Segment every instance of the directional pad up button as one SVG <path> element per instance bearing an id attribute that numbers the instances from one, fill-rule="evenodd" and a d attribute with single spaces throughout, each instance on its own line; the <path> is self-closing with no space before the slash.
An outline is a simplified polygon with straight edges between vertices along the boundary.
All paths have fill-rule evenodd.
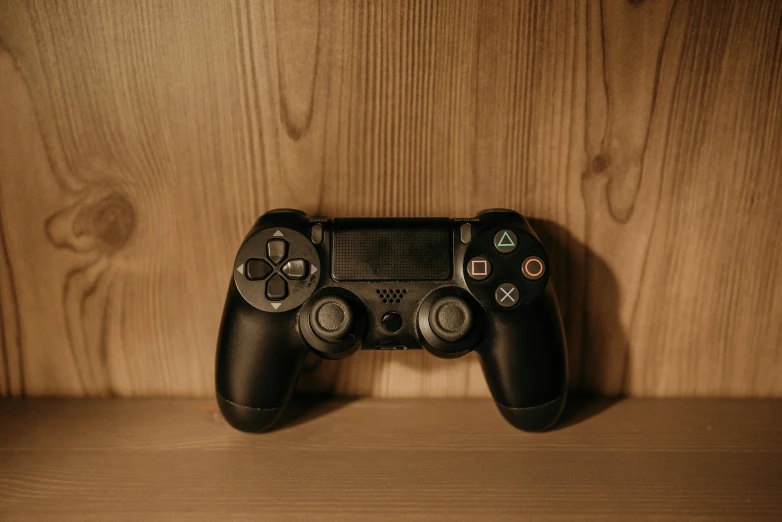
<path id="1" fill-rule="evenodd" d="M 289 278 L 295 280 L 300 280 L 305 279 L 308 274 L 308 262 L 303 259 L 290 259 L 282 268 L 282 272 Z"/>
<path id="2" fill-rule="evenodd" d="M 278 264 L 282 262 L 287 256 L 288 244 L 284 239 L 270 239 L 267 244 L 267 254 L 269 258 L 274 264 Z"/>
<path id="3" fill-rule="evenodd" d="M 287 282 L 278 274 L 276 274 L 270 278 L 266 284 L 266 296 L 269 300 L 278 301 L 287 297 Z"/>

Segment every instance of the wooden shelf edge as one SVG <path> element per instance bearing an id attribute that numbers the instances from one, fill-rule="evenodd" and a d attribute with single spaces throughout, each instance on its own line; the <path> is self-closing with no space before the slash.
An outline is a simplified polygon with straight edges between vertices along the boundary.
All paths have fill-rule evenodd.
<path id="1" fill-rule="evenodd" d="M 503 520 L 522 515 L 566 520 L 575 517 L 622 520 L 628 516 L 778 519 L 782 518 L 782 400 L 598 400 L 579 403 L 558 429 L 542 434 L 519 433 L 504 422 L 489 399 L 295 401 L 283 426 L 267 434 L 242 434 L 227 426 L 211 400 L 0 400 L 0 511 L 15 519 L 53 518 L 78 519 L 250 517 L 261 514 L 284 519 L 395 519 L 400 517 Z"/>

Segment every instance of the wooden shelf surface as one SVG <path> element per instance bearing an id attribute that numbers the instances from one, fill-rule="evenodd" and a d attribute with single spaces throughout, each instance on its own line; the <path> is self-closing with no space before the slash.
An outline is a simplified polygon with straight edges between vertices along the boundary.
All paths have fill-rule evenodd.
<path id="1" fill-rule="evenodd" d="M 545 434 L 522 434 L 506 424 L 488 399 L 296 401 L 278 430 L 261 436 L 239 433 L 225 424 L 211 400 L 59 400 L 0 401 L 0 520 L 141 520 L 160 519 L 212 520 L 259 519 L 302 520 L 509 520 L 527 516 L 557 520 L 588 519 L 669 518 L 782 520 L 782 400 L 667 400 L 573 401 L 560 428 Z"/>

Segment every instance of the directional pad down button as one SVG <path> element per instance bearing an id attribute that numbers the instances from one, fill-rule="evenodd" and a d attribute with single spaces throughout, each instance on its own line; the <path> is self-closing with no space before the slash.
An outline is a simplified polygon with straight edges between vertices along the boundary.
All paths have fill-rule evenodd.
<path id="1" fill-rule="evenodd" d="M 266 282 L 266 296 L 269 300 L 276 301 L 284 299 L 287 295 L 287 283 L 279 274 L 275 274 Z"/>

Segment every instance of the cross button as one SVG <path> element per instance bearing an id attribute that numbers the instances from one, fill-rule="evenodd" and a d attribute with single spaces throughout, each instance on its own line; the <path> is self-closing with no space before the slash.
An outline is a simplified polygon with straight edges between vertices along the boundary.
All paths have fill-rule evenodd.
<path id="1" fill-rule="evenodd" d="M 510 283 L 503 283 L 496 288 L 495 295 L 495 300 L 500 306 L 508 308 L 513 306 L 519 301 L 519 292 L 516 286 Z"/>

